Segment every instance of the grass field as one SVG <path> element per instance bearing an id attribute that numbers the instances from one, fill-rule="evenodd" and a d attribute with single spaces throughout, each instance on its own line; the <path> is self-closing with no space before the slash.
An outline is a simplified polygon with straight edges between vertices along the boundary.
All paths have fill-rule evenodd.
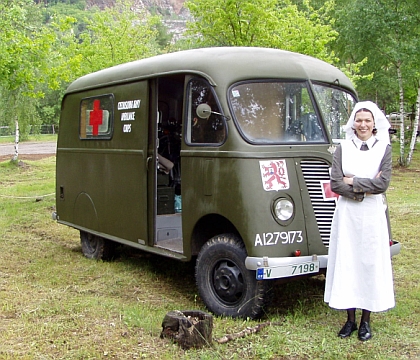
<path id="1" fill-rule="evenodd" d="M 348 339 L 339 339 L 336 334 L 345 320 L 345 313 L 332 310 L 323 301 L 324 278 L 317 277 L 280 285 L 275 288 L 273 302 L 262 320 L 280 323 L 266 327 L 261 332 L 224 344 L 217 344 L 205 349 L 184 351 L 166 339 L 160 339 L 161 321 L 169 310 L 205 309 L 195 287 L 192 264 L 181 263 L 127 248 L 120 248 L 117 259 L 112 262 L 96 262 L 82 257 L 78 232 L 54 222 L 50 217 L 54 207 L 54 183 L 55 157 L 50 157 L 16 166 L 7 161 L 0 164 L 0 359 L 275 359 L 420 359 L 420 289 L 419 285 L 420 275 L 420 193 L 419 188 L 420 158 L 418 150 L 409 169 L 394 168 L 392 181 L 388 195 L 394 238 L 403 244 L 402 252 L 393 260 L 395 289 L 397 306 L 386 313 L 372 314 L 373 339 L 365 343 L 360 342 L 355 335 Z M 256 326 L 258 322 L 216 317 L 214 321 L 213 337 L 218 338 L 226 334 L 239 332 L 249 326 Z"/>
<path id="2" fill-rule="evenodd" d="M 30 135 L 26 141 L 52 141 L 57 140 L 57 135 L 47 134 L 39 134 L 37 135 Z M 0 138 L 0 144 L 5 143 L 14 143 L 15 139 L 13 136 L 3 136 L 1 137 Z"/>

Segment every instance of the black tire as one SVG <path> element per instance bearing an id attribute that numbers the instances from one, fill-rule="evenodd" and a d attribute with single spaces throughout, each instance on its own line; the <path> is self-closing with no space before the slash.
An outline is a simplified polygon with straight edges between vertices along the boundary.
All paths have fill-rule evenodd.
<path id="1" fill-rule="evenodd" d="M 250 318 L 252 319 L 260 317 L 266 302 L 269 286 L 267 281 L 257 281 L 255 271 L 248 270 L 245 266 L 245 260 L 247 256 L 246 250 L 242 241 L 236 236 L 232 234 L 223 234 L 212 238 L 203 246 L 197 258 L 195 274 L 197 286 L 200 296 L 208 309 L 215 314 L 234 317 Z"/>
<path id="2" fill-rule="evenodd" d="M 101 260 L 111 260 L 114 255 L 115 244 L 114 242 L 92 234 L 82 231 L 80 231 L 81 244 L 82 248 L 82 252 L 84 256 L 90 259 Z"/>

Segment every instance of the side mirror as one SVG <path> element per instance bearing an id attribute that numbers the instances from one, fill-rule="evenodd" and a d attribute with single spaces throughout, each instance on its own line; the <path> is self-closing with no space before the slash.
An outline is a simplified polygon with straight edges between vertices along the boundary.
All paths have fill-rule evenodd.
<path id="1" fill-rule="evenodd" d="M 208 119 L 212 113 L 211 108 L 208 104 L 204 103 L 198 105 L 196 111 L 198 117 L 202 119 Z"/>
<path id="2" fill-rule="evenodd" d="M 204 103 L 198 105 L 196 111 L 197 116 L 202 119 L 207 119 L 209 118 L 211 114 L 215 114 L 221 116 L 227 120 L 230 120 L 230 117 L 218 112 L 212 111 L 210 106 L 208 104 Z"/>

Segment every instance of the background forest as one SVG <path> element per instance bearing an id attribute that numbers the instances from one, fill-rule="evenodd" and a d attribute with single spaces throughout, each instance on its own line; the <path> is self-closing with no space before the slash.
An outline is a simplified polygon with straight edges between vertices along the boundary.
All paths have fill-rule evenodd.
<path id="1" fill-rule="evenodd" d="M 419 115 L 420 73 L 420 1 L 413 0 L 185 0 L 0 0 L 0 126 L 11 130 L 20 129 L 21 138 L 25 138 L 29 132 L 43 124 L 58 124 L 61 97 L 68 84 L 79 76 L 124 62 L 189 48 L 209 46 L 260 46 L 290 50 L 322 59 L 342 69 L 354 82 L 360 99 L 376 101 L 386 114 L 399 113 L 397 119 L 406 124 L 398 129 L 401 142 L 399 163 L 406 166 L 410 159 L 404 151 L 410 140 L 415 140 L 410 131 L 416 127 Z"/>

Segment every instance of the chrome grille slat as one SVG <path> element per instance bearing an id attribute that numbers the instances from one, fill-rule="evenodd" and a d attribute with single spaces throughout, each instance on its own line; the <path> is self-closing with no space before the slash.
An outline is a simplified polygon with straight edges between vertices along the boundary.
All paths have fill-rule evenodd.
<path id="1" fill-rule="evenodd" d="M 304 160 L 300 162 L 301 168 L 309 194 L 323 244 L 328 247 L 329 243 L 332 219 L 335 209 L 335 201 L 324 201 L 320 180 L 330 180 L 328 163 L 318 160 Z"/>

